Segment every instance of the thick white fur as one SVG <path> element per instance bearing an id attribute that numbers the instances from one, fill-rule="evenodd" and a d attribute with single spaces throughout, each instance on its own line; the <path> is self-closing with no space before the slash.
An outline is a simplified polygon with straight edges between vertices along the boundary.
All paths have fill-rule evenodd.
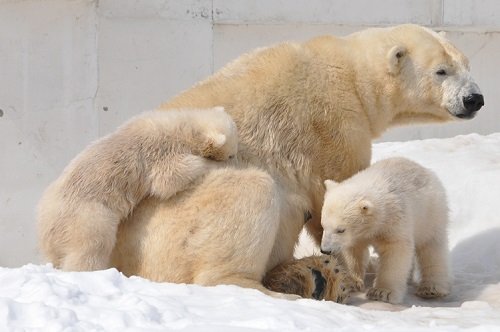
<path id="1" fill-rule="evenodd" d="M 165 112 L 146 112 L 132 119 L 111 134 L 95 142 L 74 158 L 62 174 L 45 192 L 38 206 L 38 224 L 41 249 L 44 256 L 56 266 L 66 270 L 95 270 L 109 267 L 111 252 L 115 244 L 117 228 L 121 220 L 127 217 L 141 200 L 149 195 L 165 200 L 185 189 L 195 180 L 209 171 L 215 162 L 210 160 L 226 160 L 236 154 L 238 141 L 236 126 L 231 117 L 220 107 L 207 110 L 184 110 Z"/>
<path id="2" fill-rule="evenodd" d="M 431 171 L 410 160 L 402 158 L 390 158 L 376 163 L 367 169 L 340 183 L 328 180 L 324 182 L 327 188 L 322 214 L 322 223 L 324 230 L 321 245 L 323 251 L 343 250 L 352 272 L 357 276 L 361 289 L 365 271 L 367 247 L 372 244 L 379 255 L 379 264 L 374 287 L 368 290 L 367 298 L 394 303 L 401 302 L 406 292 L 406 286 L 415 255 L 420 269 L 421 279 L 416 295 L 427 298 L 446 296 L 450 290 L 447 229 L 448 219 L 448 210 L 445 190 L 436 175 Z"/>
<path id="3" fill-rule="evenodd" d="M 113 265 L 127 275 L 136 274 L 137 270 L 152 280 L 185 283 L 193 283 L 210 286 L 221 284 L 237 284 L 241 286 L 255 288 L 269 294 L 279 296 L 263 287 L 260 282 L 266 271 L 266 265 L 260 262 L 268 260 L 278 229 L 279 210 L 282 203 L 278 185 L 268 173 L 255 168 L 239 169 L 231 167 L 215 170 L 199 180 L 197 185 L 184 193 L 164 202 L 154 198 L 146 200 L 135 213 L 135 217 L 128 220 L 120 225 L 117 244 L 113 254 Z M 234 221 L 227 224 L 226 220 Z"/>
<path id="4" fill-rule="evenodd" d="M 224 171 L 210 171 L 211 182 L 201 181 L 194 190 L 180 193 L 170 200 L 146 199 L 134 211 L 130 218 L 120 226 L 114 264 L 127 272 L 160 281 L 218 284 L 229 283 L 262 289 L 260 282 L 264 271 L 292 258 L 293 250 L 306 216 L 312 215 L 306 226 L 318 242 L 323 235 L 320 220 L 325 179 L 343 180 L 368 166 L 371 159 L 371 141 L 391 126 L 419 122 L 437 122 L 455 119 L 454 110 L 444 106 L 443 82 L 435 79 L 435 66 L 447 64 L 467 70 L 466 58 L 444 39 L 428 29 L 413 25 L 404 25 L 391 28 L 370 29 L 342 38 L 331 36 L 318 37 L 304 43 L 285 43 L 258 50 L 242 56 L 210 77 L 178 95 L 159 108 L 166 110 L 184 108 L 209 108 L 222 105 L 237 124 L 240 143 L 237 156 L 233 161 L 221 163 L 231 168 Z M 253 183 L 266 176 L 272 188 L 263 189 Z M 406 51 L 398 58 L 389 58 L 394 46 Z M 231 172 L 232 183 L 224 182 L 225 172 Z M 267 201 L 273 197 L 277 200 L 272 205 Z M 450 97 L 462 100 L 458 94 Z M 194 231 L 193 225 L 201 226 Z"/>

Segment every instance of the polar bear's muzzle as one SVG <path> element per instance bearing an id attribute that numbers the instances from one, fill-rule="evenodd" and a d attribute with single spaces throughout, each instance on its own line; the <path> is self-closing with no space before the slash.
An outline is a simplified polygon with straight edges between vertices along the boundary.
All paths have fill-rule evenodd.
<path id="1" fill-rule="evenodd" d="M 484 98 L 479 88 L 470 76 L 469 72 L 463 72 L 462 75 L 457 75 L 457 77 L 451 77 L 443 82 L 443 95 L 444 105 L 450 114 L 456 118 L 463 119 L 470 119 L 474 118 L 476 114 L 484 105 Z"/>
<path id="2" fill-rule="evenodd" d="M 472 94 L 465 96 L 462 98 L 463 106 L 463 112 L 461 113 L 455 114 L 456 117 L 463 119 L 472 119 L 481 108 L 484 104 L 484 99 L 482 94 L 472 93 Z"/>

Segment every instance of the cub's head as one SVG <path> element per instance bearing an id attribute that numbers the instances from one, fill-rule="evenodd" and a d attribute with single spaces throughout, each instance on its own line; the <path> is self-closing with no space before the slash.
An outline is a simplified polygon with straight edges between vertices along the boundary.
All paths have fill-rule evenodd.
<path id="1" fill-rule="evenodd" d="M 444 121 L 454 119 L 472 119 L 485 103 L 480 90 L 470 74 L 468 59 L 441 34 L 417 25 L 400 25 L 388 30 L 389 38 L 385 39 L 386 46 L 385 50 L 388 76 L 394 80 L 398 97 L 396 103 L 400 111 L 393 120 L 394 124 L 401 124 L 418 121 Z"/>
<path id="2" fill-rule="evenodd" d="M 337 183 L 331 180 L 325 180 L 326 190 L 325 198 L 322 210 L 321 223 L 324 230 L 321 245 L 321 252 L 324 254 L 336 253 L 346 247 L 354 245 L 357 241 L 366 237 L 370 237 L 377 225 L 378 221 L 377 214 L 377 207 L 373 199 L 365 194 L 360 193 L 355 186 L 343 183 Z"/>

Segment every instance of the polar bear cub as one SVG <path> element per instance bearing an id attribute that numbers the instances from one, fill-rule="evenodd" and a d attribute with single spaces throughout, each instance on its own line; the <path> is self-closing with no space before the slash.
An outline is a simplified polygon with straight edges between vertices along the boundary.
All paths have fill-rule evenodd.
<path id="1" fill-rule="evenodd" d="M 377 162 L 341 183 L 325 180 L 326 190 L 321 221 L 324 231 L 321 243 L 321 249 L 323 253 L 342 250 L 350 268 L 358 279 L 361 289 L 367 262 L 367 248 L 371 244 L 379 256 L 379 264 L 374 286 L 366 292 L 369 299 L 395 303 L 401 303 L 406 292 L 408 280 L 415 256 L 421 279 L 415 295 L 425 298 L 433 298 L 447 295 L 450 291 L 447 229 L 448 219 L 448 211 L 445 190 L 436 175 L 431 171 L 410 160 L 402 158 L 391 158 Z"/>
<path id="2" fill-rule="evenodd" d="M 91 144 L 72 160 L 57 180 L 49 186 L 41 198 L 38 208 L 38 221 L 40 248 L 42 252 L 55 266 L 63 269 L 81 271 L 108 268 L 111 252 L 115 244 L 117 228 L 121 220 L 129 215 L 137 204 L 145 197 L 150 196 L 166 199 L 185 189 L 195 180 L 214 167 L 217 161 L 223 161 L 237 154 L 238 136 L 235 123 L 222 107 L 201 110 L 191 109 L 146 112 L 133 118 L 111 134 Z"/>

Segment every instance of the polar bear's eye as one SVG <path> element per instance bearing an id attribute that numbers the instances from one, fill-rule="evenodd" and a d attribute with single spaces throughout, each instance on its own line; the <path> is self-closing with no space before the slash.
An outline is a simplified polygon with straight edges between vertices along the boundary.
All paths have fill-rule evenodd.
<path id="1" fill-rule="evenodd" d="M 448 74 L 447 73 L 446 70 L 442 69 L 441 69 L 437 71 L 436 70 L 436 74 L 440 76 L 444 76 Z"/>

